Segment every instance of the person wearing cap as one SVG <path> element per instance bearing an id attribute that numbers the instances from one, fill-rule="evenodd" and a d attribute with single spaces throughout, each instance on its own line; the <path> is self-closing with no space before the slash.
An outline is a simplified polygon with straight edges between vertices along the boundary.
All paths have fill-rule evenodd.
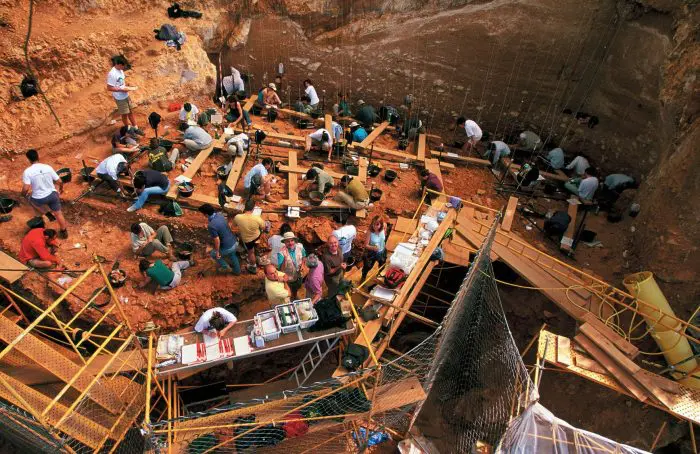
<path id="1" fill-rule="evenodd" d="M 309 78 L 303 81 L 305 89 L 305 93 L 307 97 L 308 95 L 309 100 L 309 104 L 313 110 L 317 110 L 320 100 L 314 87 L 313 83 Z"/>
<path id="2" fill-rule="evenodd" d="M 306 136 L 305 141 L 305 154 L 309 153 L 312 147 L 312 146 L 320 148 L 323 151 L 327 151 L 328 155 L 327 160 L 330 160 L 332 152 L 333 139 L 331 134 L 327 129 L 321 128 Z"/>
<path id="3" fill-rule="evenodd" d="M 291 226 L 287 223 L 283 223 L 280 228 L 279 234 L 269 236 L 267 243 L 270 250 L 269 258 L 272 263 L 272 261 L 276 262 L 278 254 L 284 245 L 282 244 L 283 235 L 288 232 L 291 232 L 292 230 Z"/>
<path id="4" fill-rule="evenodd" d="M 107 183 L 109 187 L 118 193 L 123 198 L 125 198 L 122 191 L 123 187 L 118 177 L 123 174 L 131 176 L 131 174 L 128 163 L 124 155 L 117 153 L 108 157 L 99 164 L 95 170 L 98 178 L 102 181 Z"/>
<path id="5" fill-rule="evenodd" d="M 270 172 L 274 163 L 271 158 L 263 158 L 261 162 L 255 165 L 244 177 L 244 188 L 247 194 L 251 196 L 258 194 L 264 195 L 265 200 L 274 204 L 275 200 L 271 195 L 271 186 L 274 181 L 274 177 Z"/>
<path id="6" fill-rule="evenodd" d="M 179 130 L 183 133 L 182 140 L 183 145 L 190 151 L 201 151 L 211 146 L 213 140 L 210 134 L 198 125 L 190 125 L 187 123 L 182 123 Z"/>
<path id="7" fill-rule="evenodd" d="M 245 212 L 236 215 L 233 220 L 239 231 L 239 236 L 244 245 L 247 252 L 247 258 L 248 262 L 247 269 L 251 274 L 257 273 L 255 254 L 255 250 L 257 242 L 261 234 L 265 229 L 265 222 L 260 215 L 252 214 L 255 207 L 255 201 L 251 198 L 245 202 Z"/>
<path id="8" fill-rule="evenodd" d="M 307 256 L 304 246 L 296 241 L 297 238 L 293 232 L 288 232 L 284 234 L 282 239 L 284 246 L 278 254 L 277 261 L 277 269 L 285 273 L 287 277 L 292 299 L 296 299 L 298 291 L 301 287 L 303 282 L 302 277 L 302 269 L 305 265 L 306 256 Z"/>
<path id="9" fill-rule="evenodd" d="M 365 127 L 370 128 L 374 126 L 374 122 L 378 120 L 378 116 L 373 106 L 367 104 L 361 99 L 357 101 L 358 110 L 355 117 L 359 123 Z"/>
<path id="10" fill-rule="evenodd" d="M 467 139 L 462 148 L 465 153 L 470 150 L 475 149 L 477 144 L 482 139 L 483 133 L 481 129 L 476 122 L 470 119 L 466 119 L 465 117 L 459 117 L 457 120 L 457 126 L 464 128 L 466 135 Z"/>
<path id="11" fill-rule="evenodd" d="M 261 264 L 264 268 L 265 278 L 265 289 L 267 297 L 272 306 L 288 303 L 290 300 L 291 291 L 288 283 L 289 277 L 283 272 L 277 270 L 267 257 L 265 257 L 261 260 Z"/>
<path id="12" fill-rule="evenodd" d="M 369 195 L 365 187 L 359 179 L 353 178 L 348 175 L 345 175 L 341 178 L 340 185 L 344 190 L 339 190 L 335 197 L 335 200 L 344 203 L 351 208 L 357 210 L 364 209 L 371 205 L 369 202 Z"/>
<path id="13" fill-rule="evenodd" d="M 316 254 L 310 254 L 307 259 L 306 263 L 309 271 L 304 281 L 305 291 L 306 289 L 306 297 L 311 299 L 311 303 L 315 304 L 321 299 L 324 280 L 324 266 Z"/>
<path id="14" fill-rule="evenodd" d="M 237 255 L 237 241 L 228 224 L 226 219 L 221 213 L 216 211 L 212 205 L 206 203 L 199 207 L 198 211 L 207 217 L 207 228 L 213 243 L 213 248 L 210 254 L 212 259 L 216 261 L 220 272 L 231 272 L 236 275 L 240 275 L 240 264 Z"/>
<path id="15" fill-rule="evenodd" d="M 263 102 L 266 108 L 278 108 L 282 103 L 282 102 L 277 93 L 277 88 L 275 83 L 270 82 L 267 87 L 262 90 Z"/>
<path id="16" fill-rule="evenodd" d="M 334 185 L 334 179 L 325 170 L 314 165 L 307 172 L 305 176 L 305 181 L 302 187 L 302 189 L 308 192 L 314 191 L 318 191 L 324 194 L 328 194 Z"/>
<path id="17" fill-rule="evenodd" d="M 343 278 L 346 267 L 342 250 L 338 239 L 335 235 L 331 234 L 328 238 L 325 246 L 321 255 L 321 259 L 324 267 L 324 278 L 328 291 L 328 296 L 332 296 L 337 294 L 339 285 Z"/>
<path id="18" fill-rule="evenodd" d="M 352 142 L 361 143 L 368 135 L 368 134 L 365 128 L 361 126 L 358 122 L 354 121 L 349 125 L 352 136 Z"/>

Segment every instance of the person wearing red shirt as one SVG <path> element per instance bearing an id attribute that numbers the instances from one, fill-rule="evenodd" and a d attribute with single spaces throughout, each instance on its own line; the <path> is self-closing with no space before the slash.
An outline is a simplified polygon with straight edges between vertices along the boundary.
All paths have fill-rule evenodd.
<path id="1" fill-rule="evenodd" d="M 58 246 L 56 239 L 56 231 L 52 229 L 34 228 L 28 232 L 22 240 L 19 255 L 19 260 L 23 263 L 27 264 L 35 268 L 50 268 L 54 266 L 60 267 L 60 259 L 53 254 L 53 249 Z"/>
<path id="2" fill-rule="evenodd" d="M 439 176 L 426 169 L 423 169 L 420 174 L 421 178 L 421 191 L 426 188 L 433 191 L 439 192 L 443 192 L 443 186 Z M 428 192 L 425 197 L 426 204 L 431 204 L 433 198 L 435 194 Z"/>

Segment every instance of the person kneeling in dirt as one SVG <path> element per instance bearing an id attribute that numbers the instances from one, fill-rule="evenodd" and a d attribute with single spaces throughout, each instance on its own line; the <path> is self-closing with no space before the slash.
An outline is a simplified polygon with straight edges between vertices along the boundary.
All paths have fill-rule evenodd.
<path id="1" fill-rule="evenodd" d="M 215 210 L 213 206 L 209 204 L 205 204 L 199 207 L 198 211 L 207 217 L 208 222 L 207 229 L 213 241 L 213 249 L 210 254 L 212 258 L 217 264 L 220 272 L 232 272 L 236 275 L 240 275 L 240 264 L 237 255 L 237 240 L 223 215 Z"/>
<path id="2" fill-rule="evenodd" d="M 61 264 L 60 259 L 55 255 L 55 251 L 58 246 L 56 238 L 56 231 L 52 229 L 46 229 L 39 227 L 30 230 L 22 240 L 19 255 L 19 261 L 32 267 L 37 268 L 51 268 L 55 266 L 58 269 L 66 269 Z"/>
<path id="3" fill-rule="evenodd" d="M 122 126 L 119 130 L 114 133 L 111 141 L 112 149 L 112 153 L 119 153 L 123 151 L 128 152 L 133 152 L 137 150 L 139 146 L 136 135 L 128 126 Z"/>
<path id="4" fill-rule="evenodd" d="M 272 203 L 276 201 L 271 197 L 271 185 L 276 181 L 273 175 L 269 173 L 272 170 L 273 162 L 271 158 L 264 158 L 261 162 L 255 165 L 244 177 L 244 187 L 248 196 L 252 196 L 258 194 L 264 195 L 265 200 Z"/>
<path id="5" fill-rule="evenodd" d="M 228 152 L 234 157 L 236 156 L 240 157 L 243 156 L 244 152 L 249 149 L 250 139 L 247 134 L 243 133 L 235 135 L 229 139 L 226 144 Z"/>
<path id="6" fill-rule="evenodd" d="M 209 133 L 199 126 L 191 126 L 186 123 L 182 123 L 180 126 L 180 130 L 183 134 L 182 141 L 183 145 L 190 151 L 200 151 L 206 149 L 211 145 L 213 140 Z"/>
<path id="7" fill-rule="evenodd" d="M 140 170 L 136 172 L 133 181 L 133 185 L 138 195 L 136 202 L 126 210 L 129 212 L 133 212 L 142 208 L 148 199 L 150 195 L 163 195 L 167 193 L 170 187 L 170 182 L 166 175 L 156 170 L 147 169 L 145 170 Z"/>
<path id="8" fill-rule="evenodd" d="M 192 123 L 196 123 L 199 114 L 199 110 L 196 105 L 189 103 L 184 103 L 184 104 L 179 113 L 179 121 L 182 123 L 188 124 Z"/>
<path id="9" fill-rule="evenodd" d="M 318 191 L 324 194 L 328 194 L 334 185 L 334 179 L 324 169 L 320 168 L 316 164 L 307 171 L 305 178 L 305 182 L 301 189 L 309 192 L 314 191 Z"/>
<path id="10" fill-rule="evenodd" d="M 221 308 L 213 308 L 204 312 L 197 322 L 194 327 L 194 331 L 201 333 L 205 331 L 210 331 L 214 330 L 218 331 L 219 337 L 223 337 L 226 333 L 237 321 L 237 316 L 225 309 Z"/>
<path id="11" fill-rule="evenodd" d="M 119 179 L 119 175 L 127 175 L 131 176 L 131 174 L 127 160 L 122 154 L 118 153 L 110 156 L 100 163 L 95 170 L 98 178 L 104 182 L 106 182 L 110 188 L 117 192 L 122 198 L 126 198 L 123 192 L 123 187 Z"/>
<path id="12" fill-rule="evenodd" d="M 156 231 L 145 222 L 131 224 L 130 234 L 133 252 L 138 256 L 147 257 L 158 251 L 168 255 L 171 261 L 175 261 L 175 257 L 171 247 L 173 240 L 172 236 L 167 226 L 160 226 Z"/>
<path id="13" fill-rule="evenodd" d="M 180 284 L 182 277 L 182 272 L 194 264 L 194 261 L 174 261 L 169 269 L 161 260 L 157 260 L 152 264 L 146 259 L 142 259 L 139 264 L 139 269 L 145 278 L 145 280 L 138 288 L 144 288 L 154 280 L 158 285 L 157 289 L 166 290 L 170 290 L 176 287 Z"/>
<path id="14" fill-rule="evenodd" d="M 421 178 L 421 193 L 426 189 L 437 192 L 443 192 L 443 187 L 442 182 L 438 176 L 427 169 L 423 169 L 420 174 Z M 430 205 L 435 194 L 430 192 L 426 192 L 425 199 L 426 204 Z"/>
<path id="15" fill-rule="evenodd" d="M 338 191 L 334 200 L 344 203 L 354 210 L 361 210 L 373 206 L 369 202 L 369 195 L 366 189 L 360 180 L 345 175 L 341 178 L 340 185 L 345 191 Z"/>
<path id="16" fill-rule="evenodd" d="M 305 141 L 305 155 L 311 151 L 312 146 L 318 148 L 322 151 L 328 152 L 327 159 L 330 162 L 333 146 L 333 141 L 332 136 L 328 130 L 321 128 L 310 134 L 306 136 Z"/>

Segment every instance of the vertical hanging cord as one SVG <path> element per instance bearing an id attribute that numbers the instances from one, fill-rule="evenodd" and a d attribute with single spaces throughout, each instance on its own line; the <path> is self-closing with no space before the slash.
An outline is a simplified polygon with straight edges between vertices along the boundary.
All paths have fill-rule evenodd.
<path id="1" fill-rule="evenodd" d="M 29 9 L 28 26 L 23 48 L 24 52 L 27 73 L 36 81 L 38 91 L 49 109 L 53 117 L 59 126 L 60 127 L 62 126 L 58 117 L 47 97 L 45 93 L 39 84 L 39 81 L 32 69 L 29 57 L 28 48 L 31 36 L 33 15 L 34 0 L 30 0 L 29 5 Z"/>

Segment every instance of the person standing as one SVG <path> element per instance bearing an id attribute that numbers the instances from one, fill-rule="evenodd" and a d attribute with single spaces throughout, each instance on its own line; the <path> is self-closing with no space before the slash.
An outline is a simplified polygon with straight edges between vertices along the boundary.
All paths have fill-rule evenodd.
<path id="1" fill-rule="evenodd" d="M 240 266 L 237 254 L 237 240 L 228 225 L 227 221 L 221 213 L 216 211 L 212 205 L 205 204 L 199 207 L 198 211 L 207 217 L 207 228 L 213 242 L 213 249 L 210 254 L 211 258 L 217 263 L 219 272 L 231 272 L 236 275 L 240 275 Z"/>
<path id="2" fill-rule="evenodd" d="M 107 90 L 111 92 L 116 103 L 118 112 L 121 116 L 124 126 L 131 127 L 132 132 L 139 135 L 144 135 L 143 131 L 139 128 L 134 117 L 130 100 L 129 92 L 139 89 L 135 86 L 127 86 L 125 82 L 125 72 L 130 66 L 126 58 L 122 55 L 112 57 L 113 68 L 109 71 L 107 78 Z"/>
<path id="3" fill-rule="evenodd" d="M 292 299 L 296 299 L 298 291 L 301 287 L 303 282 L 302 275 L 302 269 L 305 264 L 306 252 L 302 244 L 296 242 L 296 235 L 292 232 L 288 232 L 283 235 L 283 242 L 284 246 L 278 254 L 277 261 L 277 266 L 278 270 L 283 271 L 287 276 Z"/>
<path id="4" fill-rule="evenodd" d="M 270 249 L 270 261 L 276 263 L 278 254 L 283 246 L 282 240 L 284 234 L 288 232 L 292 232 L 291 226 L 287 223 L 283 223 L 280 228 L 280 233 L 276 235 L 273 235 L 268 238 L 268 246 Z"/>
<path id="5" fill-rule="evenodd" d="M 237 226 L 239 231 L 239 236 L 244 245 L 247 252 L 247 269 L 249 273 L 254 274 L 257 272 L 255 251 L 257 242 L 265 228 L 265 222 L 260 215 L 252 214 L 255 207 L 255 201 L 251 198 L 245 202 L 244 213 L 236 215 L 233 220 Z"/>
<path id="6" fill-rule="evenodd" d="M 26 156 L 31 164 L 28 168 L 24 170 L 22 177 L 23 186 L 22 191 L 23 196 L 28 196 L 30 204 L 37 212 L 43 215 L 49 212 L 55 217 L 59 224 L 59 237 L 63 239 L 68 237 L 66 220 L 62 212 L 60 197 L 59 195 L 63 192 L 63 182 L 51 166 L 39 162 L 39 155 L 36 150 L 31 149 L 26 152 Z M 58 191 L 54 184 L 58 185 Z"/>
<path id="7" fill-rule="evenodd" d="M 264 264 L 265 282 L 265 289 L 268 300 L 272 306 L 284 304 L 289 302 L 291 291 L 288 285 L 288 276 L 283 272 L 276 269 L 274 265 L 268 261 Z"/>
<path id="8" fill-rule="evenodd" d="M 308 97 L 310 107 L 315 110 L 319 107 L 320 100 L 315 89 L 311 80 L 306 78 L 303 82 L 305 89 L 305 93 Z"/>
<path id="9" fill-rule="evenodd" d="M 465 117 L 459 117 L 457 120 L 457 125 L 464 128 L 466 135 L 467 139 L 462 148 L 465 153 L 476 148 L 483 135 L 482 130 L 476 122 L 470 119 L 466 119 Z"/>
<path id="10" fill-rule="evenodd" d="M 130 237 L 133 251 L 135 255 L 145 257 L 152 255 L 156 250 L 168 255 L 171 261 L 175 261 L 175 256 L 171 247 L 173 238 L 167 226 L 160 226 L 156 231 L 145 222 L 131 224 L 130 230 Z"/>
<path id="11" fill-rule="evenodd" d="M 138 195 L 138 197 L 135 203 L 126 210 L 129 212 L 133 212 L 142 208 L 148 199 L 150 195 L 162 195 L 167 193 L 170 187 L 170 182 L 166 175 L 155 170 L 147 169 L 137 171 L 133 179 L 133 185 Z"/>
<path id="12" fill-rule="evenodd" d="M 321 258 L 324 268 L 324 278 L 328 291 L 328 296 L 331 297 L 337 294 L 340 283 L 343 278 L 346 267 L 343 257 L 342 250 L 340 249 L 338 240 L 332 233 L 328 239 L 322 253 Z"/>
<path id="13" fill-rule="evenodd" d="M 324 279 L 324 265 L 315 254 L 310 254 L 307 258 L 307 266 L 309 270 L 304 282 L 306 293 L 306 297 L 310 299 L 312 304 L 316 304 L 322 297 L 322 290 Z"/>
<path id="14" fill-rule="evenodd" d="M 365 251 L 364 255 L 361 281 L 364 282 L 368 274 L 377 262 L 380 268 L 386 263 L 386 225 L 383 221 L 380 216 L 375 216 L 370 223 L 369 230 L 365 240 Z"/>
<path id="15" fill-rule="evenodd" d="M 357 234 L 357 230 L 355 226 L 351 224 L 347 224 L 333 231 L 332 234 L 338 240 L 339 246 L 343 255 L 343 259 L 346 260 L 351 256 L 352 249 L 354 240 Z"/>

